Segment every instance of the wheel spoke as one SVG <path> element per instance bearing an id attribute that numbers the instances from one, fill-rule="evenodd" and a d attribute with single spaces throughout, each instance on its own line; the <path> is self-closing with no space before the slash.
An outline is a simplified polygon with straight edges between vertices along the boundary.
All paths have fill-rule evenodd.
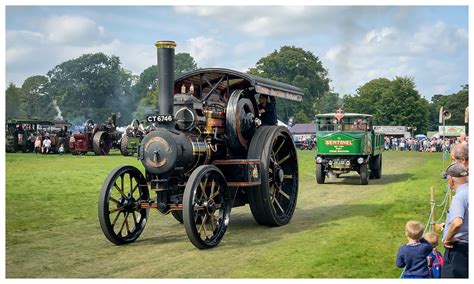
<path id="1" fill-rule="evenodd" d="M 213 199 L 217 196 L 219 195 L 221 186 L 218 186 L 216 191 L 209 197 L 212 199 Z"/>
<path id="2" fill-rule="evenodd" d="M 207 219 L 207 214 L 202 218 L 202 222 L 200 228 L 198 230 L 199 235 L 204 227 L 205 223 Z"/>
<path id="3" fill-rule="evenodd" d="M 276 198 L 273 199 L 273 200 L 277 205 L 281 211 L 283 214 L 284 212 L 284 211 L 282 207 Z"/>
<path id="4" fill-rule="evenodd" d="M 275 152 L 275 158 L 276 156 L 281 149 L 285 142 L 284 138 L 282 142 Z"/>
<path id="5" fill-rule="evenodd" d="M 206 213 L 205 218 L 206 222 L 204 222 L 204 226 L 202 227 L 204 232 L 205 239 L 207 239 L 208 235 L 207 237 L 207 232 L 206 228 L 207 224 L 206 226 L 207 220 L 208 215 Z"/>
<path id="6" fill-rule="evenodd" d="M 119 234 L 121 235 L 122 232 L 125 225 L 126 219 L 127 221 L 128 214 L 127 212 L 124 216 L 124 220 L 120 229 Z"/>
<path id="7" fill-rule="evenodd" d="M 111 210 L 109 208 L 109 214 L 114 212 L 121 211 L 125 208 L 123 206 L 121 207 L 115 208 Z"/>
<path id="8" fill-rule="evenodd" d="M 215 225 L 214 222 L 215 218 L 214 214 L 209 215 L 211 216 L 211 221 L 210 219 L 212 231 L 214 234 L 215 229 Z"/>
<path id="9" fill-rule="evenodd" d="M 289 154 L 283 158 L 276 163 L 280 165 L 287 160 L 290 156 L 290 154 Z"/>
<path id="10" fill-rule="evenodd" d="M 206 191 L 207 184 L 208 178 L 208 176 L 206 176 L 206 178 L 204 182 L 204 186 L 203 183 L 200 183 L 200 187 L 202 191 L 203 195 L 206 198 L 204 199 L 208 199 L 208 197 Z"/>
<path id="11" fill-rule="evenodd" d="M 204 206 L 195 204 L 194 207 L 194 211 L 199 211 L 205 209 L 205 207 Z"/>
<path id="12" fill-rule="evenodd" d="M 125 221 L 127 232 L 128 233 L 130 233 L 130 229 L 128 221 L 129 212 L 128 214 L 128 211 L 125 219 Z"/>
<path id="13" fill-rule="evenodd" d="M 285 197 L 286 199 L 290 200 L 290 196 L 283 191 L 283 189 L 279 188 L 277 192 L 281 195 Z"/>
<path id="14" fill-rule="evenodd" d="M 123 174 L 119 177 L 121 177 L 121 188 L 123 193 L 125 193 L 124 188 L 124 175 L 126 174 Z"/>
<path id="15" fill-rule="evenodd" d="M 284 179 L 293 179 L 293 175 L 284 175 Z"/>
<path id="16" fill-rule="evenodd" d="M 211 190 L 210 195 L 211 197 L 209 198 L 213 198 L 214 194 L 215 182 L 214 177 L 211 184 Z"/>
<path id="17" fill-rule="evenodd" d="M 133 197 L 133 195 L 135 191 L 139 186 L 138 181 L 137 183 L 133 189 L 132 189 L 131 194 Z"/>
<path id="18" fill-rule="evenodd" d="M 116 217 L 115 217 L 113 222 L 111 224 L 112 229 L 113 228 L 121 213 L 121 211 L 117 213 Z"/>
<path id="19" fill-rule="evenodd" d="M 114 186 L 124 198 L 127 198 L 124 193 L 118 186 L 115 182 L 114 185 Z"/>
<path id="20" fill-rule="evenodd" d="M 120 204 L 120 202 L 111 196 L 109 199 L 110 200 L 117 204 Z"/>
<path id="21" fill-rule="evenodd" d="M 134 221 L 135 227 L 137 223 L 138 224 L 135 212 L 134 210 L 132 213 Z"/>

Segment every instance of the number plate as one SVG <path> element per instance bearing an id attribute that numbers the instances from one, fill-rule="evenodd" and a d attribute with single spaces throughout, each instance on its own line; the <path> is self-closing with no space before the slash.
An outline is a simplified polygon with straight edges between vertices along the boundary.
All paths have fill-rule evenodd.
<path id="1" fill-rule="evenodd" d="M 157 122 L 172 122 L 173 120 L 173 116 L 171 115 L 152 115 L 147 117 L 147 121 L 152 123 Z"/>

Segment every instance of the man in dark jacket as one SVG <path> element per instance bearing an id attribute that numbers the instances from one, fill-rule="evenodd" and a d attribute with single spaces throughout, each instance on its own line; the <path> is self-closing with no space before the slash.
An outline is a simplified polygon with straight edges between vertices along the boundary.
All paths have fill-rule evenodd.
<path id="1" fill-rule="evenodd" d="M 260 95 L 259 98 L 259 103 L 258 107 L 260 116 L 260 120 L 261 120 L 263 125 L 275 125 L 277 124 L 277 120 L 275 104 L 274 103 L 270 103 L 268 99 L 268 96 L 264 95 Z"/>

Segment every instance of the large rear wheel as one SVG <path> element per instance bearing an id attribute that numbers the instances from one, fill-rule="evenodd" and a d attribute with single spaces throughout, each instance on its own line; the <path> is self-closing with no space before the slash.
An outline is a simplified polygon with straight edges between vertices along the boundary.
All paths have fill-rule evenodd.
<path id="1" fill-rule="evenodd" d="M 113 243 L 119 245 L 134 242 L 142 233 L 147 221 L 149 209 L 142 209 L 139 202 L 143 200 L 148 200 L 149 196 L 148 186 L 144 177 L 138 169 L 132 166 L 119 166 L 110 172 L 103 184 L 99 199 L 99 208 L 98 212 L 99 222 L 103 232 L 107 239 Z"/>
<path id="2" fill-rule="evenodd" d="M 186 232 L 189 239 L 196 248 L 203 249 L 211 248 L 218 245 L 222 239 L 228 227 L 231 207 L 231 202 L 230 193 L 226 184 L 225 178 L 219 169 L 212 165 L 203 165 L 194 170 L 189 178 L 185 188 L 183 199 L 183 219 Z"/>
<path id="3" fill-rule="evenodd" d="M 261 185 L 250 188 L 246 191 L 252 214 L 258 224 L 270 226 L 281 226 L 286 224 L 291 220 L 296 206 L 298 190 L 298 167 L 296 149 L 292 137 L 287 128 L 279 126 L 262 126 L 256 132 L 249 146 L 248 159 L 258 159 L 262 161 L 261 170 Z"/>
<path id="4" fill-rule="evenodd" d="M 96 155 L 108 155 L 112 147 L 112 143 L 110 137 L 108 133 L 103 131 L 99 131 L 93 135 L 93 150 Z"/>
<path id="5" fill-rule="evenodd" d="M 130 156 L 131 153 L 129 152 L 128 147 L 128 137 L 126 134 L 122 136 L 120 146 L 120 151 L 123 156 Z"/>

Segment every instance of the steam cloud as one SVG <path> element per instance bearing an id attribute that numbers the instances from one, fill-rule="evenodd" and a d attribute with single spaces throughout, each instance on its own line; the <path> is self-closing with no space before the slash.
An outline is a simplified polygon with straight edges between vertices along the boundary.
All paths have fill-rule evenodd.
<path id="1" fill-rule="evenodd" d="M 57 102 L 55 98 L 52 103 L 57 113 L 57 117 L 56 115 L 55 120 L 64 120 L 62 114 L 62 113 L 58 105 L 57 106 Z"/>

